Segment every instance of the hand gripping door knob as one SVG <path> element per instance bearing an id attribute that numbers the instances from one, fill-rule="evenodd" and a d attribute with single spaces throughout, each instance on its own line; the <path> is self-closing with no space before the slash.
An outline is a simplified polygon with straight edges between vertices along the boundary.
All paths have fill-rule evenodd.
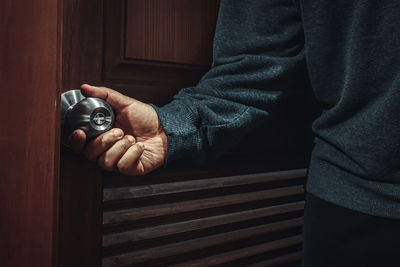
<path id="1" fill-rule="evenodd" d="M 61 96 L 61 133 L 62 143 L 66 146 L 68 137 L 74 130 L 79 129 L 84 131 L 88 140 L 92 139 L 112 128 L 114 121 L 114 113 L 110 105 L 103 99 L 91 97 L 84 97 L 79 90 L 71 90 L 63 93 Z"/>

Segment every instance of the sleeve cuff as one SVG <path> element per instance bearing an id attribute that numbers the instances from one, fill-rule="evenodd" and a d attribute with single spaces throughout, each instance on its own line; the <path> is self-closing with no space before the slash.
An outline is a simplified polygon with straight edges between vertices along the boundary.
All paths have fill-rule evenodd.
<path id="1" fill-rule="evenodd" d="M 201 147 L 201 143 L 200 132 L 197 125 L 199 125 L 198 118 L 190 108 L 186 104 L 179 101 L 172 101 L 172 102 L 162 107 L 158 107 L 152 104 L 150 104 L 156 111 L 159 119 L 167 138 L 167 153 L 165 161 L 165 165 L 168 165 L 179 160 L 181 161 L 190 160 L 197 155 L 196 157 L 200 157 Z M 200 158 L 196 158 L 197 160 L 201 160 Z"/>

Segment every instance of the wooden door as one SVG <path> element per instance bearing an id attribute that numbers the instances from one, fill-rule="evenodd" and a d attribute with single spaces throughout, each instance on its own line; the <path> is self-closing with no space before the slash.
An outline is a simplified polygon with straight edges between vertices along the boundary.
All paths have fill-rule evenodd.
<path id="1" fill-rule="evenodd" d="M 0 266 L 33 266 L 50 267 L 55 258 L 54 249 L 57 230 L 59 138 L 58 98 L 59 79 L 59 10 L 58 1 L 50 0 L 26 1 L 2 0 L 0 6 L 0 114 Z"/>

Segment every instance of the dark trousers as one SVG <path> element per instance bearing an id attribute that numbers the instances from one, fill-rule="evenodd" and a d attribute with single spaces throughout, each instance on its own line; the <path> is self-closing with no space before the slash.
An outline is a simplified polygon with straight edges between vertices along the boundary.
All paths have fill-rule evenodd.
<path id="1" fill-rule="evenodd" d="M 369 215 L 351 210 L 335 205 L 307 193 L 304 218 L 303 233 L 303 267 L 400 267 L 400 220 L 388 219 Z"/>

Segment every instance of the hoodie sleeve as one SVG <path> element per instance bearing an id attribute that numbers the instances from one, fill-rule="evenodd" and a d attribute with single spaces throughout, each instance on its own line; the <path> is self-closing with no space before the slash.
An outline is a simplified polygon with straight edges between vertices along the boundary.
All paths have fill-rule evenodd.
<path id="1" fill-rule="evenodd" d="M 183 159 L 201 164 L 215 159 L 238 143 L 249 131 L 253 131 L 266 120 L 273 115 L 286 95 L 302 89 L 298 82 L 305 75 L 304 40 L 299 10 L 292 0 L 222 0 L 220 7 L 214 40 L 213 53 L 213 62 L 211 68 L 202 78 L 196 86 L 183 89 L 176 95 L 170 103 L 162 107 L 153 106 L 156 110 L 163 128 L 167 136 L 167 153 L 166 164 Z"/>

